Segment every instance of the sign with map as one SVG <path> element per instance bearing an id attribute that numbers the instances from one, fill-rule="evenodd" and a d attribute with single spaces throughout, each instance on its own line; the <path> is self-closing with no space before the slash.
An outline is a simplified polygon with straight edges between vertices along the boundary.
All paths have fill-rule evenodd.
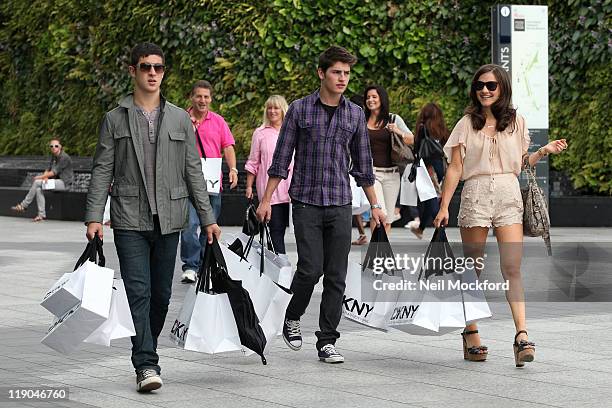
<path id="1" fill-rule="evenodd" d="M 549 118 L 548 83 L 548 6 L 518 5 L 497 5 L 492 8 L 492 62 L 501 66 L 510 73 L 512 81 L 512 100 L 517 112 L 525 118 L 531 137 L 531 152 L 548 143 Z M 548 158 L 544 158 L 536 165 L 536 179 L 548 197 Z M 522 184 L 526 183 L 523 177 Z"/>
<path id="2" fill-rule="evenodd" d="M 512 21 L 512 42 L 514 46 L 512 50 L 512 77 L 513 103 L 525 118 L 529 127 L 536 129 L 549 129 L 548 114 L 549 109 L 548 98 L 548 39 L 547 6 L 517 6 L 513 5 L 511 9 Z"/>

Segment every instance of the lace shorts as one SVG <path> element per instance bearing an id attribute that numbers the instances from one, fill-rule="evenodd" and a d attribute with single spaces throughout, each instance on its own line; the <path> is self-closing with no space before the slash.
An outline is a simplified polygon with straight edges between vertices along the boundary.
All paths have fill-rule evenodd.
<path id="1" fill-rule="evenodd" d="M 523 203 L 518 178 L 512 173 L 476 176 L 465 181 L 461 195 L 461 200 L 458 221 L 459 227 L 497 227 L 514 224 L 522 224 L 523 216 Z"/>

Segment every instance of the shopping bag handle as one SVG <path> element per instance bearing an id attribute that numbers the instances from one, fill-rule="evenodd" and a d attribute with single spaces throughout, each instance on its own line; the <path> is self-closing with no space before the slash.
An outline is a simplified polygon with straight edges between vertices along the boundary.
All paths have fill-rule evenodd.
<path id="1" fill-rule="evenodd" d="M 446 234 L 445 227 L 441 226 L 434 230 L 430 243 L 424 255 L 424 262 L 426 262 L 430 257 L 433 245 L 437 244 L 439 245 L 443 245 L 444 253 L 445 257 L 451 258 L 455 259 L 454 254 L 450 245 Z M 425 271 L 425 267 L 421 267 L 419 275 L 417 280 L 421 280 Z M 426 280 L 429 276 L 425 276 Z"/>
<path id="2" fill-rule="evenodd" d="M 264 223 L 263 225 L 266 238 L 266 243 L 267 249 L 277 255 L 278 255 L 278 253 L 275 248 L 272 240 L 268 225 L 268 223 Z"/>
<path id="3" fill-rule="evenodd" d="M 200 275 L 196 287 L 196 291 L 202 291 L 200 292 L 210 293 L 212 284 L 211 268 L 213 261 L 225 271 L 225 274 L 228 274 L 228 269 L 216 236 L 213 236 L 213 243 L 206 243 L 203 262 L 200 268 Z"/>
<path id="4" fill-rule="evenodd" d="M 99 266 L 104 267 L 105 265 L 105 257 L 103 253 L 103 243 L 96 232 L 92 241 L 89 241 L 85 249 L 78 260 L 73 270 L 77 269 L 81 266 L 88 260 L 95 263 Z"/>
<path id="5" fill-rule="evenodd" d="M 389 256 L 394 258 L 394 255 L 385 229 L 383 225 L 379 224 L 374 228 L 362 265 L 362 270 L 364 270 L 371 266 L 372 261 L 373 263 L 373 258 L 384 256 L 385 257 Z M 385 244 L 389 245 L 382 248 L 380 247 Z M 389 249 L 384 252 L 384 248 Z"/>

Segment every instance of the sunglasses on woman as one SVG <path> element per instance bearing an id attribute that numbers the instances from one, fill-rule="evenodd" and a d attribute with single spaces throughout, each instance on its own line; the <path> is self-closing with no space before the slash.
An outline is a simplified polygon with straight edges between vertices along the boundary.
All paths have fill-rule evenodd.
<path id="1" fill-rule="evenodd" d="M 61 146 L 58 144 L 51 144 L 50 143 L 49 148 L 58 148 Z"/>
<path id="2" fill-rule="evenodd" d="M 476 81 L 473 85 L 473 86 L 476 91 L 481 91 L 486 86 L 487 89 L 492 92 L 496 90 L 498 85 L 498 82 L 494 81 L 489 81 L 485 82 L 481 81 Z"/>
<path id="3" fill-rule="evenodd" d="M 153 68 L 157 74 L 162 74 L 165 70 L 165 65 L 161 64 L 140 63 L 137 65 L 141 72 L 146 73 L 150 72 L 151 68 Z"/>

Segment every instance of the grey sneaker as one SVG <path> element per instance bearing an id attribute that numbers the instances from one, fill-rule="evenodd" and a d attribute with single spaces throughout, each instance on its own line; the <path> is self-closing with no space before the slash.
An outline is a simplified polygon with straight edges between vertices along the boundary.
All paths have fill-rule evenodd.
<path id="1" fill-rule="evenodd" d="M 163 385 L 162 379 L 155 369 L 143 369 L 137 371 L 137 392 L 147 392 L 158 389 Z"/>
<path id="2" fill-rule="evenodd" d="M 341 354 L 337 352 L 333 344 L 327 344 L 322 347 L 318 352 L 319 360 L 328 363 L 344 363 L 344 358 Z"/>
<path id="3" fill-rule="evenodd" d="M 181 279 L 181 283 L 193 283 L 197 280 L 197 275 L 195 271 L 190 269 L 188 269 L 183 272 Z"/>
<path id="4" fill-rule="evenodd" d="M 302 343 L 302 339 L 299 320 L 293 320 L 285 319 L 282 332 L 283 338 L 285 342 L 292 350 L 297 351 L 301 349 Z"/>

